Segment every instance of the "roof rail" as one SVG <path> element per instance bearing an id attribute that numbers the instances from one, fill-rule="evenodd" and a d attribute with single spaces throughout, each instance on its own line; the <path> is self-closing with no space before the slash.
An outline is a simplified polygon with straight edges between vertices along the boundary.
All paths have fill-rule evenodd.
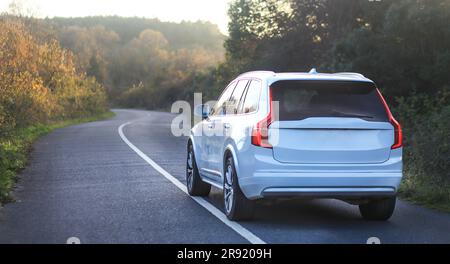
<path id="1" fill-rule="evenodd" d="M 307 73 L 312 74 L 317 74 L 318 73 L 316 69 L 317 68 L 313 68 Z"/>
<path id="2" fill-rule="evenodd" d="M 342 75 L 357 76 L 363 78 L 364 78 L 366 77 L 362 74 L 353 72 L 340 72 L 336 73 L 333 74 L 337 74 Z"/>
<path id="3" fill-rule="evenodd" d="M 275 72 L 271 71 L 265 71 L 261 70 L 263 71 L 251 71 L 243 73 L 238 76 L 239 77 L 249 74 L 255 74 L 257 73 L 262 74 L 275 75 Z"/>

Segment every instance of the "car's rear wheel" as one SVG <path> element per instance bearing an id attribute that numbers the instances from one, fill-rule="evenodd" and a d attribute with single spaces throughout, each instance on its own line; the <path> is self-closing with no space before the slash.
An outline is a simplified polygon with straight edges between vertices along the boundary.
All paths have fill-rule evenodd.
<path id="1" fill-rule="evenodd" d="M 193 196 L 206 196 L 210 193 L 211 185 L 203 182 L 199 174 L 195 159 L 195 156 L 193 148 L 192 143 L 189 143 L 188 148 L 186 167 L 186 182 L 188 193 Z"/>
<path id="2" fill-rule="evenodd" d="M 389 219 L 392 215 L 394 211 L 396 203 L 396 197 L 391 197 L 387 198 L 374 200 L 369 201 L 368 203 L 360 204 L 359 207 L 360 212 L 363 218 L 369 220 L 381 221 L 385 221 Z"/>
<path id="3" fill-rule="evenodd" d="M 254 201 L 247 199 L 241 190 L 238 183 L 238 179 L 233 159 L 230 155 L 226 159 L 224 171 L 223 195 L 225 212 L 228 219 L 233 220 L 244 220 L 252 218 L 254 209 Z"/>

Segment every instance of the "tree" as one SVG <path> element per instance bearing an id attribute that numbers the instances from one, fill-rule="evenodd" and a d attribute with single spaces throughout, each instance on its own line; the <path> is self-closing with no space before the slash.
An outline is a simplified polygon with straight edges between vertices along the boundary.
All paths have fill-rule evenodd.
<path id="1" fill-rule="evenodd" d="M 387 91 L 388 95 L 397 96 L 407 96 L 413 93 L 421 93 L 434 94 L 450 82 L 450 77 L 447 71 L 450 66 L 450 53 L 448 49 L 450 45 L 450 30 L 446 25 L 450 18 L 450 1 L 442 0 L 427 1 L 417 0 L 404 0 L 393 3 L 385 12 L 384 18 L 379 29 L 375 30 L 370 27 L 359 28 L 350 33 L 347 38 L 340 40 L 335 46 L 330 56 L 333 60 L 330 68 L 337 71 L 360 71 L 377 80 L 381 87 Z"/>

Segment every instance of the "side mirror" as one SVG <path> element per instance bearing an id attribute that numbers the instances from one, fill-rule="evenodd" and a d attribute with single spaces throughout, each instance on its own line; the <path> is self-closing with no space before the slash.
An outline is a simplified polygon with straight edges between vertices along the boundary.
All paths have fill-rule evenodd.
<path id="1" fill-rule="evenodd" d="M 208 116 L 210 112 L 210 106 L 207 104 L 203 104 L 195 106 L 194 111 L 194 115 L 203 118 L 201 119 L 206 119 Z"/>

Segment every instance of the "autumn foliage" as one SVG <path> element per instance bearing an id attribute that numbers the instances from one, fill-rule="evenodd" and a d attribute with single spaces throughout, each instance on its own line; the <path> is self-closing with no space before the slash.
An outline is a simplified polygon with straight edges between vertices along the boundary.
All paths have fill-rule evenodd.
<path id="1" fill-rule="evenodd" d="M 70 120 L 95 116 L 107 110 L 106 95 L 102 86 L 92 77 L 88 77 L 83 73 L 78 73 L 75 68 L 74 56 L 71 52 L 60 47 L 58 41 L 33 29 L 25 18 L 2 16 L 0 20 L 0 204 L 11 199 L 10 192 L 16 179 L 16 172 L 25 167 L 27 154 L 33 140 L 39 136 L 48 132 L 52 129 L 71 122 L 65 120 Z"/>
<path id="2" fill-rule="evenodd" d="M 15 129 L 38 123 L 48 123 L 49 121 L 89 116 L 104 111 L 107 105 L 105 93 L 103 87 L 97 83 L 95 79 L 76 72 L 73 54 L 69 51 L 61 48 L 57 40 L 42 40 L 35 36 L 23 22 L 17 19 L 4 17 L 0 21 L 0 137 Z"/>

